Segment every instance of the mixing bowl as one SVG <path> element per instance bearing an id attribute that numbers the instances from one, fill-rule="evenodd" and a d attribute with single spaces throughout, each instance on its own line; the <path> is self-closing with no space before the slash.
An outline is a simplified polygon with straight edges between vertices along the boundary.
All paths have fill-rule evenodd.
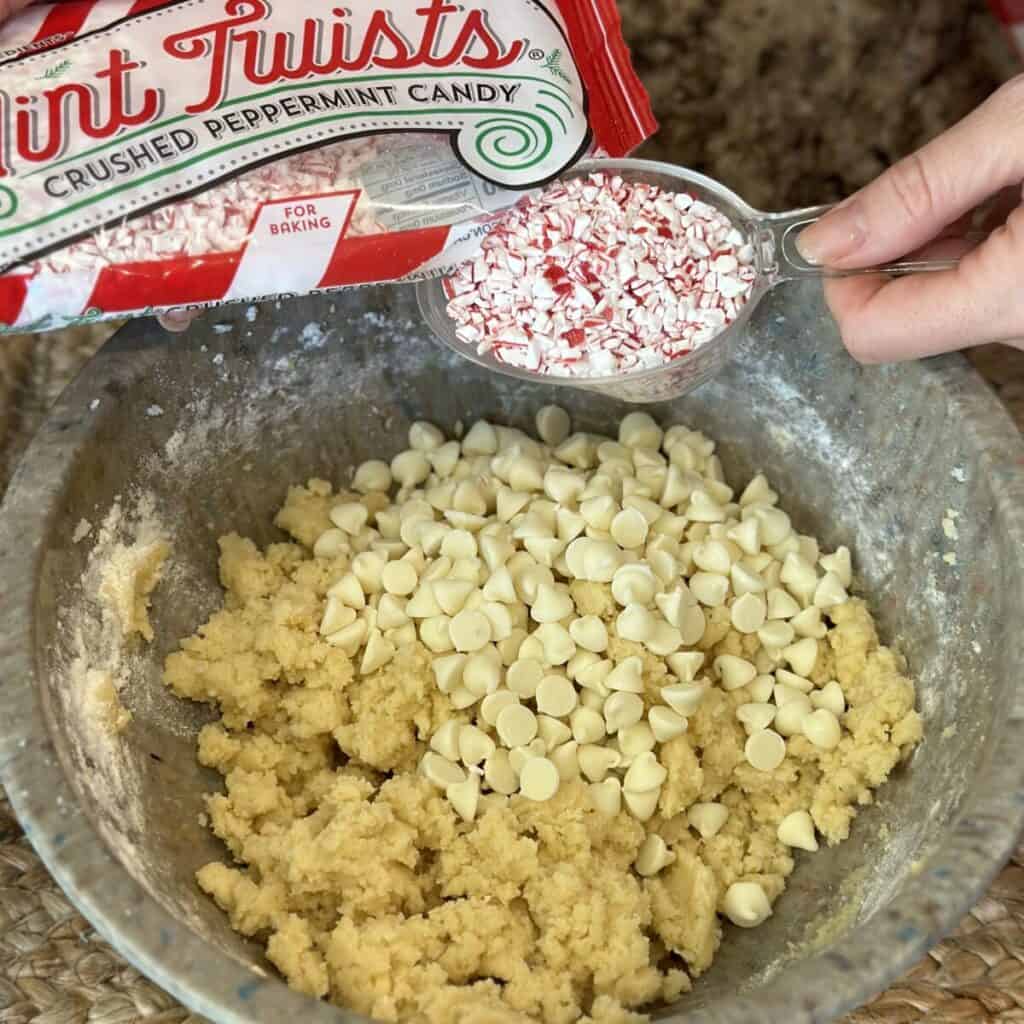
<path id="1" fill-rule="evenodd" d="M 435 345 L 418 319 L 412 291 L 378 289 L 213 314 L 178 340 L 141 321 L 119 332 L 59 401 L 12 482 L 0 524 L 0 774 L 31 841 L 71 898 L 122 954 L 187 1005 L 215 1022 L 355 1020 L 354 1016 L 294 994 L 275 978 L 257 946 L 240 939 L 192 880 L 195 869 L 225 852 L 200 824 L 201 794 L 220 780 L 195 762 L 195 735 L 209 710 L 173 699 L 160 683 L 161 660 L 219 604 L 215 539 L 231 529 L 265 543 L 280 537 L 270 522 L 289 484 L 318 474 L 342 482 L 355 462 L 403 447 L 409 421 L 424 417 L 448 429 L 482 416 L 527 427 L 537 407 L 557 398 L 582 429 L 606 430 L 629 409 L 605 396 L 525 384 L 487 372 Z M 885 637 L 902 647 L 918 684 L 927 737 L 839 847 L 803 856 L 770 922 L 750 933 L 729 928 L 715 965 L 663 1019 L 688 1022 L 825 1021 L 866 1000 L 906 969 L 976 901 L 1011 850 L 1024 816 L 1024 444 L 994 397 L 958 357 L 881 370 L 858 367 L 844 354 L 813 284 L 780 288 L 763 302 L 746 345 L 717 379 L 678 402 L 650 407 L 663 422 L 690 422 L 718 439 L 727 472 L 738 480 L 766 470 L 798 527 L 830 546 L 848 543 Z M 171 568 L 153 595 L 154 643 L 121 645 L 94 601 L 98 558 L 163 531 L 173 545 Z M 105 669 L 128 680 L 123 699 L 135 717 L 120 736 L 104 727 L 83 683 L 85 668 Z"/>

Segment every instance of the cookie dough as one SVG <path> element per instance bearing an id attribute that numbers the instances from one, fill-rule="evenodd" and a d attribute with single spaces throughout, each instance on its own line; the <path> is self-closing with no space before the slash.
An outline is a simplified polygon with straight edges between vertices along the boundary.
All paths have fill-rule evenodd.
<path id="1" fill-rule="evenodd" d="M 450 478 L 482 480 L 490 515 L 495 491 L 487 477 L 494 452 L 525 444 L 518 432 L 476 426 L 461 447 L 432 434 L 399 465 L 404 484 L 398 494 L 337 492 L 322 479 L 292 488 L 275 522 L 293 540 L 262 549 L 234 533 L 219 541 L 224 607 L 166 660 L 165 682 L 181 697 L 216 704 L 222 717 L 199 735 L 199 760 L 223 774 L 225 790 L 207 796 L 208 820 L 230 855 L 198 872 L 199 885 L 229 914 L 234 929 L 265 942 L 269 958 L 293 987 L 378 1019 L 446 1023 L 457 1021 L 639 1022 L 647 1008 L 676 999 L 710 965 L 723 938 L 723 915 L 771 910 L 794 867 L 794 851 L 777 837 L 780 824 L 796 812 L 807 812 L 819 836 L 831 845 L 846 839 L 854 816 L 922 736 L 911 684 L 900 656 L 880 643 L 868 608 L 857 598 L 826 606 L 816 656 L 806 678 L 791 670 L 807 651 L 774 648 L 734 625 L 731 595 L 704 607 L 706 622 L 698 640 L 681 651 L 704 653 L 697 676 L 708 684 L 693 708 L 665 657 L 619 634 L 617 584 L 575 580 L 568 587 L 578 614 L 602 621 L 612 662 L 639 658 L 645 711 L 663 705 L 662 688 L 688 713 L 685 731 L 673 736 L 661 711 L 656 759 L 666 772 L 650 819 L 594 795 L 591 782 L 570 772 L 547 801 L 483 790 L 471 821 L 463 820 L 443 790 L 418 771 L 429 742 L 447 722 L 473 723 L 498 740 L 476 705 L 457 709 L 431 669 L 438 654 L 407 631 L 381 667 L 361 673 L 361 654 L 320 633 L 330 590 L 351 570 L 359 551 L 386 549 L 373 523 L 417 500 L 425 517 L 446 521 L 423 500 L 423 489 Z M 610 454 L 646 467 L 682 465 L 692 479 L 716 482 L 726 529 L 739 523 L 744 498 L 773 507 L 773 493 L 759 477 L 737 502 L 722 482 L 713 444 L 693 431 L 675 435 L 688 451 L 674 454 L 667 435 L 635 419 Z M 769 705 L 776 686 L 772 716 L 797 697 L 834 715 L 842 725 L 838 744 L 823 747 L 797 728 L 784 739 L 784 759 L 771 771 L 758 770 L 744 753 L 751 733 L 768 731 L 744 705 Z M 670 510 L 685 519 L 677 553 L 681 565 L 712 532 L 689 490 Z M 814 631 L 814 606 L 798 573 L 772 609 Z M 598 440 L 574 434 L 557 449 L 566 465 L 592 456 Z M 333 536 L 332 510 L 341 504 L 348 539 Z M 747 682 L 736 658 L 766 670 Z M 531 440 L 543 461 L 556 458 Z M 840 554 L 823 564 L 842 571 Z M 762 535 L 779 525 L 769 514 Z M 390 477 L 366 471 L 359 480 Z"/>

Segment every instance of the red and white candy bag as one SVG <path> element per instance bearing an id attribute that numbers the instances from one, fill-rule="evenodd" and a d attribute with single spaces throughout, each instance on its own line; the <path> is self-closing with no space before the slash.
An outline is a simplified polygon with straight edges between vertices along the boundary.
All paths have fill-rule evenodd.
<path id="1" fill-rule="evenodd" d="M 335 0 L 90 0 L 32 6 L 0 29 L 0 330 L 49 330 L 78 322 L 447 273 L 476 247 L 487 217 L 594 152 L 623 156 L 656 129 L 647 97 L 631 66 L 612 0 L 354 0 L 344 7 Z"/>

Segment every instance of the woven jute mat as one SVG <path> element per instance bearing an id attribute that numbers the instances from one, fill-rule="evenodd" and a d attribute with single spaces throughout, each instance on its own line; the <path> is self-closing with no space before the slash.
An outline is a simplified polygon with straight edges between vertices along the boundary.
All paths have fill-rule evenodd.
<path id="1" fill-rule="evenodd" d="M 625 28 L 663 128 L 645 154 L 688 164 L 722 179 L 755 204 L 778 209 L 837 198 L 966 113 L 1015 70 L 1008 50 L 982 0 L 917 0 L 899 5 L 883 0 L 620 0 Z M 0 1024 L 104 1024 L 200 1022 L 117 956 L 75 911 L 35 856 L 0 789 Z M 1024 849 L 1023 845 L 955 935 L 940 944 L 899 983 L 847 1019 L 847 1024 L 1024 1022 Z M 54 398 L 111 330 L 99 327 L 32 338 L 0 338 L 0 494 L 16 461 Z M 1024 353 L 985 348 L 970 356 L 1024 427 Z"/>

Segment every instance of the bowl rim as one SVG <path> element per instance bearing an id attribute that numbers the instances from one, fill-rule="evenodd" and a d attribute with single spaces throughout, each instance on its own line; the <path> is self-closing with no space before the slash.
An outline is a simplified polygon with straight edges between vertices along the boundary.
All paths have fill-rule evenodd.
<path id="1" fill-rule="evenodd" d="M 90 400 L 115 383 L 124 388 L 152 374 L 168 344 L 160 330 L 145 320 L 125 326 L 92 360 L 58 400 L 14 474 L 0 512 L 0 622 L 0 780 L 32 846 L 72 902 L 119 954 L 186 1006 L 218 1024 L 240 1024 L 295 1015 L 311 1022 L 366 1021 L 367 1017 L 305 997 L 211 945 L 137 883 L 97 832 L 64 772 L 49 733 L 36 676 L 34 607 L 45 539 L 80 444 L 91 436 Z M 985 767 L 970 789 L 943 845 L 922 863 L 920 872 L 903 883 L 887 906 L 843 936 L 830 949 L 788 964 L 753 992 L 739 992 L 678 1014 L 658 1013 L 658 1019 L 736 1024 L 753 1019 L 783 1019 L 794 1024 L 831 1020 L 863 1003 L 897 978 L 953 928 L 981 896 L 1014 849 L 1024 819 L 1024 691 L 1022 684 L 997 725 Z M 1016 549 L 1024 553 L 1024 439 L 997 397 L 960 355 L 920 362 L 921 379 L 944 396 L 963 436 L 979 450 L 998 515 Z M 1024 572 L 1010 579 L 1024 596 Z M 216 339 L 226 345 L 238 344 L 236 333 Z M 1020 639 L 1019 662 L 1024 679 L 1024 638 Z M 240 310 L 218 319 L 243 318 Z"/>

